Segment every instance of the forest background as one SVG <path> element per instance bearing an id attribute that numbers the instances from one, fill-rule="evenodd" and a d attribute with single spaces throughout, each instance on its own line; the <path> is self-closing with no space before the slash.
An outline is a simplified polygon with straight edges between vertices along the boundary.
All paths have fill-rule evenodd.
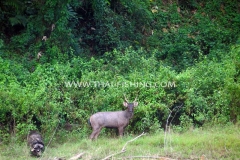
<path id="1" fill-rule="evenodd" d="M 99 0 L 3 0 L 0 3 L 0 72 L 0 143 L 9 143 L 13 136 L 18 143 L 24 141 L 29 130 L 37 129 L 44 134 L 46 141 L 49 141 L 53 132 L 57 127 L 56 137 L 64 136 L 69 132 L 76 132 L 81 137 L 88 137 L 91 132 L 88 122 L 90 115 L 99 111 L 112 111 L 125 109 L 122 104 L 125 95 L 132 102 L 136 96 L 139 105 L 135 110 L 135 114 L 130 124 L 126 129 L 127 134 L 136 134 L 144 132 L 155 132 L 164 128 L 169 114 L 171 112 L 170 122 L 176 131 L 183 132 L 193 127 L 200 127 L 210 125 L 239 124 L 240 116 L 240 31 L 240 2 L 236 0 L 209 0 L 203 1 L 193 0 Z M 108 130 L 102 134 L 110 134 Z"/>

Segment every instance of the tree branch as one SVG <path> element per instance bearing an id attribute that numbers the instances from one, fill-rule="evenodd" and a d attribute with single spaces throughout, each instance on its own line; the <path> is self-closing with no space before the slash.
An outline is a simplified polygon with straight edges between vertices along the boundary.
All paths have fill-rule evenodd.
<path id="1" fill-rule="evenodd" d="M 169 133 L 170 135 L 170 127 L 172 122 L 180 108 L 183 106 L 183 102 L 180 106 L 176 106 L 173 110 L 171 110 L 168 108 L 170 112 L 169 113 L 166 123 L 165 129 L 164 142 L 164 149 L 166 149 L 168 141 L 167 143 L 167 134 Z M 175 112 L 175 114 L 169 123 L 170 116 L 171 117 L 174 110 L 178 110 Z M 171 146 L 171 138 L 170 140 L 170 148 Z"/>
<path id="2" fill-rule="evenodd" d="M 131 142 L 144 135 L 145 135 L 144 131 L 143 133 L 133 139 L 126 142 L 121 151 L 108 156 L 101 160 L 106 160 L 114 156 L 125 152 L 126 151 L 125 147 L 126 149 L 127 144 Z"/>
<path id="3" fill-rule="evenodd" d="M 125 150 L 123 151 L 121 151 L 108 156 L 101 160 L 107 160 L 112 157 L 114 156 L 125 152 Z"/>
<path id="4" fill-rule="evenodd" d="M 177 160 L 175 159 L 165 157 L 151 156 L 130 156 L 128 157 L 124 157 L 124 159 L 130 159 L 137 158 L 141 158 L 154 159 L 167 160 Z"/>
<path id="5" fill-rule="evenodd" d="M 142 136 L 146 134 L 143 132 L 143 133 L 133 139 L 126 142 L 122 149 L 122 151 L 125 151 L 125 149 L 128 143 L 133 141 Z"/>
<path id="6" fill-rule="evenodd" d="M 80 153 L 70 158 L 69 160 L 76 160 L 82 157 L 85 153 L 83 152 L 84 153 Z"/>

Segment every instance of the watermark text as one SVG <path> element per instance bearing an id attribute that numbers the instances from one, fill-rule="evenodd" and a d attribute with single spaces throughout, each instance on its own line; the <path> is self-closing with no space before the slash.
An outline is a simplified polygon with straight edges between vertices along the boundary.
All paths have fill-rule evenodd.
<path id="1" fill-rule="evenodd" d="M 157 82 L 118 82 L 100 81 L 90 81 L 86 82 L 80 81 L 66 81 L 65 84 L 66 87 L 71 88 L 85 88 L 89 87 L 102 88 L 100 87 L 106 88 L 115 87 L 113 88 L 126 87 L 143 88 L 175 88 L 176 86 L 176 85 L 175 81 Z"/>

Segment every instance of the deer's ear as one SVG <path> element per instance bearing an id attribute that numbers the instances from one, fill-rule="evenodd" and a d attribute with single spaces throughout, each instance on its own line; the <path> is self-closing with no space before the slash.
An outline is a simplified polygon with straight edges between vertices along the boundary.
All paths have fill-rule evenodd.
<path id="1" fill-rule="evenodd" d="M 138 102 L 134 102 L 134 107 L 137 107 L 138 106 Z"/>
<path id="2" fill-rule="evenodd" d="M 127 102 L 123 102 L 123 105 L 126 107 L 128 107 L 128 103 Z"/>

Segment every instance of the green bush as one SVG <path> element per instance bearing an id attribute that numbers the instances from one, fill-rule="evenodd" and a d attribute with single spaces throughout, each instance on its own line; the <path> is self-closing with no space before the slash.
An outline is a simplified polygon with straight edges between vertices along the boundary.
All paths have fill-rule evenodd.
<path id="1" fill-rule="evenodd" d="M 235 96 L 239 94 L 235 93 L 233 94 L 230 92 L 236 92 L 238 87 L 236 79 L 234 82 L 234 77 L 238 77 L 238 68 L 239 59 L 238 52 L 239 52 L 238 47 L 230 52 L 230 56 L 225 56 L 219 63 L 219 60 L 211 60 L 207 59 L 207 58 L 194 67 L 178 75 L 179 81 L 181 82 L 178 89 L 184 96 L 185 102 L 185 113 L 193 119 L 193 123 L 196 124 L 201 125 L 208 122 L 212 123 L 226 123 L 233 120 L 236 121 L 237 117 L 235 113 L 239 111 L 235 110 L 233 114 L 233 112 L 230 108 L 230 106 L 236 105 L 238 102 Z M 233 88 L 229 89 L 231 85 Z M 233 104 L 230 103 L 233 102 Z"/>
<path id="2" fill-rule="evenodd" d="M 239 65 L 239 45 L 233 45 L 239 41 L 239 13 L 237 1 L 206 1 L 202 2 L 194 1 L 175 1 L 171 2 L 161 1 L 128 1 L 124 0 L 116 1 L 101 1 L 97 0 L 85 1 L 70 0 L 66 1 L 54 1 L 50 0 L 21 2 L 17 0 L 10 2 L 4 0 L 0 2 L 2 6 L 0 20 L 2 24 L 0 39 L 0 107 L 0 136 L 6 143 L 13 134 L 20 140 L 24 139 L 29 129 L 37 129 L 43 132 L 48 140 L 56 128 L 57 136 L 65 138 L 64 134 L 69 132 L 64 130 L 66 124 L 72 124 L 73 133 L 78 133 L 83 137 L 87 137 L 91 130 L 87 123 L 90 115 L 99 111 L 110 111 L 123 110 L 124 93 L 131 102 L 137 95 L 139 104 L 135 111 L 135 115 L 127 129 L 126 133 L 135 133 L 144 131 L 155 132 L 161 127 L 165 127 L 168 114 L 172 111 L 169 121 L 171 126 L 173 123 L 180 132 L 194 125 L 199 126 L 206 124 L 219 124 L 239 121 Z M 43 36 L 47 36 L 47 40 L 42 40 Z M 37 53 L 42 53 L 41 58 Z"/>
<path id="3" fill-rule="evenodd" d="M 70 66 L 70 64 L 56 64 L 52 66 L 48 64 L 44 65 L 39 65 L 33 73 L 25 72 L 24 77 L 14 73 L 24 73 L 24 69 L 21 66 L 13 65 L 10 62 L 1 60 L 2 62 L 1 69 L 4 71 L 1 75 L 1 85 L 3 86 L 1 89 L 1 99 L 5 99 L 1 103 L 1 114 L 0 123 L 3 124 L 3 129 L 7 132 L 16 134 L 20 139 L 24 138 L 30 129 L 38 129 L 43 132 L 47 135 L 52 133 L 54 129 L 61 121 L 62 116 L 71 117 L 75 110 L 71 101 L 69 93 L 64 90 L 64 81 L 75 78 L 75 74 L 77 76 L 79 71 L 74 71 Z M 18 71 L 13 71 L 18 68 Z"/>
<path id="4" fill-rule="evenodd" d="M 32 129 L 38 129 L 43 132 L 48 139 L 56 128 L 58 131 L 56 136 L 63 136 L 65 124 L 69 123 L 73 125 L 73 130 L 78 131 L 82 137 L 86 137 L 91 131 L 87 123 L 88 119 L 92 113 L 103 111 L 112 111 L 123 110 L 124 94 L 132 102 L 136 96 L 139 102 L 139 106 L 135 110 L 135 115 L 126 131 L 128 133 L 136 133 L 144 131 L 155 132 L 161 127 L 165 127 L 170 110 L 173 112 L 169 120 L 169 125 L 175 125 L 180 124 L 179 128 L 183 130 L 194 125 L 200 126 L 209 123 L 220 124 L 232 121 L 236 122 L 239 119 L 237 106 L 239 102 L 237 95 L 239 87 L 237 82 L 239 79 L 239 47 L 235 46 L 228 56 L 223 56 L 215 61 L 210 58 L 206 57 L 203 61 L 181 73 L 177 73 L 169 67 L 164 66 L 163 62 L 159 64 L 154 52 L 152 55 L 147 55 L 143 49 L 135 50 L 130 47 L 123 52 L 118 50 L 111 52 L 107 52 L 102 59 L 98 59 L 92 58 L 89 60 L 81 58 L 74 58 L 71 62 L 37 65 L 35 69 L 32 73 L 27 70 L 22 66 L 13 61 L 1 59 L 1 87 L 1 104 L 1 113 L 0 117 L 1 129 L 1 136 L 8 138 L 7 133 L 14 133 L 20 140 L 24 139 L 28 131 Z M 173 109 L 180 105 L 179 104 L 183 106 L 179 110 Z"/>

